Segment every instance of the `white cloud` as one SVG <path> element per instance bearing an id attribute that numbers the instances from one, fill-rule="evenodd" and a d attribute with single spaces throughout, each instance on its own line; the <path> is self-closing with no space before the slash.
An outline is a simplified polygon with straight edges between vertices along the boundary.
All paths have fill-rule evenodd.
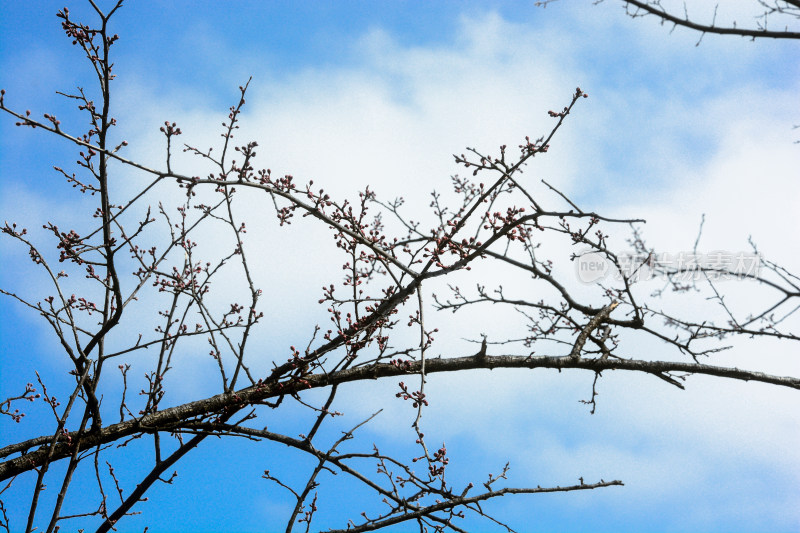
<path id="1" fill-rule="evenodd" d="M 565 103 L 581 75 L 573 58 L 565 62 L 559 50 L 574 52 L 581 47 L 570 35 L 557 35 L 552 29 L 534 30 L 490 14 L 472 19 L 463 16 L 455 43 L 434 48 L 402 47 L 386 32 L 376 28 L 353 42 L 354 66 L 301 70 L 285 79 L 271 80 L 267 71 L 254 79 L 236 141 L 259 140 L 259 161 L 277 174 L 292 173 L 301 182 L 310 179 L 339 195 L 354 196 L 353 191 L 369 185 L 384 199 L 400 194 L 411 197 L 410 205 L 425 205 L 429 190 L 447 188 L 447 176 L 458 171 L 449 155 L 468 145 L 493 153 L 501 142 L 514 146 L 527 134 L 540 135 L 552 124 L 545 111 Z M 778 247 L 783 236 L 774 227 L 789 227 L 797 194 L 772 195 L 772 190 L 796 190 L 789 168 L 796 150 L 783 135 L 785 114 L 792 106 L 791 93 L 737 85 L 706 101 L 700 118 L 695 107 L 671 100 L 660 101 L 657 89 L 649 87 L 632 101 L 666 130 L 656 130 L 631 151 L 653 159 L 652 179 L 659 184 L 657 202 L 647 201 L 651 190 L 649 176 L 643 176 L 640 188 L 617 189 L 599 205 L 585 206 L 620 216 L 647 216 L 646 236 L 659 246 L 684 248 L 694 240 L 700 212 L 708 215 L 704 241 L 728 247 L 752 233 L 767 239 L 782 259 L 792 259 L 791 246 Z M 329 238 L 321 234 L 305 237 L 302 229 L 273 229 L 258 197 L 242 216 L 257 219 L 251 226 L 252 252 L 263 266 L 258 274 L 276 302 L 296 301 L 313 302 L 319 295 L 319 287 L 339 271 Z M 163 142 L 156 131 L 165 118 L 177 121 L 185 133 L 178 139 L 199 147 L 219 146 L 220 126 L 226 111 L 203 108 L 201 95 L 191 87 L 187 97 L 176 103 L 177 91 L 160 98 L 149 90 L 145 76 L 123 86 L 121 123 L 128 124 L 133 157 L 157 168 L 163 167 Z M 556 138 L 552 152 L 531 164 L 527 180 L 543 176 L 578 196 L 586 180 L 604 179 L 593 171 L 627 156 L 598 150 L 599 135 L 581 138 L 593 130 L 615 132 L 625 128 L 613 106 L 625 106 L 625 94 L 615 99 L 583 102 Z M 685 164 L 672 137 L 684 133 L 717 136 L 719 147 L 697 167 Z M 583 11 L 568 13 L 583 27 L 600 22 L 600 33 L 619 31 L 619 16 L 597 9 L 587 21 Z M 205 175 L 210 168 L 177 151 L 174 164 L 184 173 Z M 283 310 L 284 326 L 301 322 L 309 307 L 303 305 Z M 317 254 L 293 253 L 293 242 L 302 237 Z M 630 38 L 640 40 L 651 36 L 633 23 Z M 671 55 L 669 43 L 658 49 L 658 57 Z M 447 340 L 477 335 L 468 329 Z M 772 186 L 752 187 L 753 177 Z M 224 233 L 208 235 L 215 243 Z M 622 114 L 625 120 L 636 114 L 636 110 Z M 485 323 L 479 330 L 497 329 Z M 628 196 L 637 200 L 626 206 Z M 787 219 L 774 223 L 782 213 Z"/>

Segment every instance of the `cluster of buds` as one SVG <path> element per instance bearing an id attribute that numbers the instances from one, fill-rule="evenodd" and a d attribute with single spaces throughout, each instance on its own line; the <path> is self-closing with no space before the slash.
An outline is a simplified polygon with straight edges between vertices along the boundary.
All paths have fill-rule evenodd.
<path id="1" fill-rule="evenodd" d="M 412 363 L 410 360 L 396 359 L 392 359 L 389 363 L 393 366 L 404 372 L 412 372 Z"/>
<path id="2" fill-rule="evenodd" d="M 427 406 L 429 405 L 427 401 L 423 392 L 419 391 L 412 391 L 410 392 L 404 382 L 400 382 L 399 387 L 401 388 L 401 392 L 396 393 L 396 397 L 405 400 L 413 400 L 413 407 L 417 408 L 421 405 Z"/>

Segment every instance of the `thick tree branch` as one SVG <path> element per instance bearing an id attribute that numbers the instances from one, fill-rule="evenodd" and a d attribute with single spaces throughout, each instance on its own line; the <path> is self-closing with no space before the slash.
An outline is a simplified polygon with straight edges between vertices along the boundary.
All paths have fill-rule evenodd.
<path id="1" fill-rule="evenodd" d="M 273 398 L 289 394 L 296 394 L 308 389 L 322 388 L 341 383 L 420 373 L 422 363 L 417 361 L 401 368 L 391 364 L 385 364 L 347 369 L 336 373 L 307 375 L 301 380 L 245 388 L 234 393 L 222 394 L 170 408 L 136 419 L 108 426 L 97 432 L 86 434 L 81 443 L 81 449 L 89 449 L 101 444 L 106 444 L 134 434 L 164 431 L 191 419 L 231 410 L 235 410 Z M 800 390 L 800 378 L 776 376 L 742 369 L 691 363 L 626 359 L 577 359 L 561 356 L 548 356 L 530 357 L 514 355 L 499 355 L 428 359 L 426 365 L 426 374 L 477 369 L 514 368 L 539 369 L 578 369 L 599 372 L 615 370 L 641 372 L 656 375 L 671 372 L 713 376 L 739 380 L 761 382 Z M 0 480 L 4 480 L 44 464 L 48 453 L 47 445 L 35 451 L 0 463 Z M 7 456 L 12 453 L 31 448 L 42 442 L 45 437 L 38 437 L 0 450 L 0 456 Z M 53 460 L 62 459 L 72 454 L 68 444 L 58 443 L 52 454 Z"/>
<path id="2" fill-rule="evenodd" d="M 704 33 L 710 33 L 724 35 L 736 35 L 745 37 L 758 38 L 789 39 L 800 39 L 800 32 L 786 30 L 780 31 L 769 30 L 765 28 L 761 29 L 750 29 L 735 27 L 722 27 L 711 24 L 703 24 L 695 22 L 686 17 L 682 18 L 667 11 L 657 2 L 651 2 L 640 0 L 623 0 L 626 5 L 632 6 L 647 13 L 658 17 L 664 22 L 668 22 Z M 635 17 L 642 16 L 633 12 L 631 15 Z"/>

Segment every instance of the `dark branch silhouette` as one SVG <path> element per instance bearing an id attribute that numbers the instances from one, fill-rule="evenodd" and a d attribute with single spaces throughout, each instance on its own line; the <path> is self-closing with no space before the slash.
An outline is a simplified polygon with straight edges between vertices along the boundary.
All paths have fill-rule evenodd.
<path id="1" fill-rule="evenodd" d="M 548 111 L 553 125 L 535 140 L 527 137 L 514 149 L 503 144 L 494 156 L 470 147 L 454 161 L 471 175 L 452 177 L 453 201 L 433 192 L 429 225 L 411 219 L 402 199 L 384 200 L 368 188 L 355 201 L 337 200 L 318 187 L 256 165 L 258 142 L 234 142 L 250 81 L 243 85 L 223 127 L 221 146 L 205 149 L 185 143 L 182 149 L 207 165 L 204 177 L 182 173 L 172 156 L 182 130 L 175 122 L 164 122 L 165 161 L 159 169 L 123 157 L 128 142 L 110 145 L 109 132 L 115 127 L 111 49 L 119 36 L 108 33 L 108 21 L 122 5 L 121 0 L 106 14 L 90 0 L 100 23 L 91 26 L 72 19 L 67 8 L 57 13 L 66 34 L 94 68 L 96 89 L 61 94 L 75 102 L 90 124 L 84 133 L 74 133 L 49 112 L 40 119 L 7 103 L 5 91 L 0 91 L 0 110 L 22 127 L 41 131 L 76 147 L 80 156 L 73 169 L 54 168 L 79 194 L 93 197 L 97 211 L 74 229 L 43 220 L 43 227 L 56 243 L 48 245 L 11 222 L 2 227 L 4 236 L 27 251 L 34 266 L 50 280 L 48 295 L 0 291 L 42 317 L 49 325 L 69 368 L 69 385 L 54 390 L 52 368 L 0 404 L 1 423 L 21 423 L 25 414 L 16 407 L 28 402 L 52 416 L 52 425 L 39 436 L 0 447 L 0 478 L 14 491 L 21 476 L 29 476 L 33 485 L 25 531 L 55 531 L 71 518 L 96 521 L 97 532 L 117 528 L 157 482 L 170 483 L 169 471 L 208 437 L 243 438 L 288 446 L 315 463 L 303 484 L 295 485 L 265 469 L 263 479 L 290 493 L 294 503 L 285 530 L 309 529 L 321 504 L 316 490 L 326 472 L 340 472 L 375 496 L 362 513 L 334 531 L 370 531 L 409 521 L 424 529 L 462 531 L 457 523 L 468 513 L 502 525 L 480 507 L 480 502 L 504 496 L 587 490 L 623 485 L 620 480 L 519 488 L 506 486 L 508 464 L 476 493 L 474 483 L 455 488 L 446 477 L 451 461 L 445 446 L 431 446 L 423 430 L 427 374 L 497 368 L 574 370 L 594 374 L 595 384 L 605 370 L 648 374 L 683 390 L 696 374 L 800 389 L 800 377 L 771 375 L 758 370 L 758 357 L 748 369 L 706 363 L 731 340 L 768 337 L 791 343 L 800 339 L 787 320 L 798 308 L 800 278 L 754 252 L 757 268 L 744 272 L 723 262 L 692 268 L 659 264 L 639 233 L 640 219 L 620 219 L 583 209 L 547 182 L 547 194 L 538 193 L 522 175 L 527 164 L 545 155 L 566 119 L 588 95 L 578 87 L 558 111 Z M 254 273 L 259 269 L 239 198 L 254 194 L 274 211 L 276 227 L 289 225 L 301 218 L 331 234 L 344 263 L 331 264 L 332 282 L 321 289 L 319 302 L 330 320 L 330 329 L 317 325 L 293 347 L 253 342 L 255 332 L 284 309 L 267 303 Z M 370 417 L 329 443 L 319 428 L 333 426 L 340 389 L 378 378 L 414 409 L 409 436 L 419 456 L 406 458 L 385 454 L 357 434 Z M 451 353 L 434 341 L 438 331 L 425 324 L 430 311 L 456 312 L 489 304 L 517 310 L 526 324 L 513 339 L 491 332 L 466 332 L 481 348 L 475 353 Z M 677 295 L 701 290 L 696 280 L 704 280 L 722 316 L 697 322 L 664 311 L 638 278 L 644 268 L 662 276 Z M 216 370 L 216 394 L 170 403 L 165 392 L 181 378 L 176 363 L 197 352 L 196 339 L 204 339 Z M 556 261 L 581 264 L 587 253 L 619 272 L 618 278 L 593 285 L 593 294 L 575 290 L 575 273 L 558 270 L 539 248 L 545 238 L 565 243 L 572 251 Z M 489 287 L 479 278 L 474 291 L 451 284 L 446 295 L 426 292 L 435 280 L 450 280 L 480 264 L 522 273 L 534 289 Z M 715 280 L 731 275 L 777 296 L 768 307 L 741 317 L 728 306 Z M 112 466 L 115 447 L 151 448 L 154 461 L 137 473 L 138 483 L 125 485 Z M 264 429 L 258 417 L 280 417 L 286 402 L 304 407 L 307 431 L 300 438 Z M 63 515 L 62 506 L 77 476 L 94 480 L 96 503 L 79 515 Z M 631 352 L 622 338 L 629 331 L 657 341 L 664 351 L 655 354 Z M 113 192 L 122 168 L 144 178 L 138 192 L 117 198 Z M 607 233 L 618 227 L 632 232 L 631 250 L 612 250 Z M 58 477 L 48 467 L 62 461 L 55 504 L 44 506 L 39 495 Z M 181 201 L 146 204 L 153 192 L 163 189 L 182 192 Z M 145 298 L 157 324 L 149 331 L 136 313 Z M 210 227 L 224 228 L 228 236 L 199 251 Z M 143 379 L 129 372 L 133 365 L 148 365 Z M 324 401 L 308 399 L 313 390 L 324 390 Z M 0 501 L 0 526 L 11 526 Z M 627 2 L 649 12 L 658 4 Z M 273 363 L 268 371 L 256 370 L 264 359 Z M 340 450 L 347 440 L 360 451 Z"/>
<path id="2" fill-rule="evenodd" d="M 764 10 L 756 20 L 757 24 L 755 28 L 739 27 L 735 22 L 730 26 L 719 26 L 716 22 L 717 4 L 714 11 L 714 16 L 710 22 L 704 23 L 692 18 L 684 3 L 684 13 L 677 14 L 662 6 L 660 0 L 623 0 L 627 14 L 633 18 L 651 15 L 660 18 L 662 22 L 684 27 L 706 34 L 733 35 L 752 38 L 789 39 L 800 39 L 800 32 L 790 30 L 788 23 L 797 23 L 800 18 L 800 2 L 793 0 L 775 0 L 771 3 L 761 0 L 756 3 Z M 779 25 L 785 23 L 784 28 L 776 30 L 768 28 L 768 19 L 779 16 Z"/>

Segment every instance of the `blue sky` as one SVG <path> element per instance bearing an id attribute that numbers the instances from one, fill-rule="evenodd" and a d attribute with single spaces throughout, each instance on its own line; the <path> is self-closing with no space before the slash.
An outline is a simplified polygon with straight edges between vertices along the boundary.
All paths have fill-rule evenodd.
<path id="1" fill-rule="evenodd" d="M 797 272 L 800 198 L 797 95 L 800 90 L 799 44 L 706 36 L 698 47 L 696 34 L 625 17 L 618 2 L 561 1 L 542 9 L 529 2 L 129 2 L 111 22 L 118 34 L 114 110 L 120 124 L 116 135 L 129 141 L 129 157 L 163 166 L 163 145 L 157 128 L 166 120 L 179 122 L 186 142 L 210 147 L 241 83 L 253 76 L 239 139 L 258 139 L 261 165 L 321 184 L 340 197 L 352 197 L 367 184 L 383 198 L 406 195 L 411 212 L 423 217 L 431 188 L 446 189 L 456 168 L 450 154 L 471 146 L 489 150 L 546 132 L 548 110 L 563 107 L 577 85 L 588 92 L 555 140 L 552 150 L 525 174 L 554 183 L 582 206 L 613 216 L 644 216 L 649 242 L 669 251 L 692 249 L 701 215 L 707 215 L 702 242 L 709 249 L 747 250 L 748 235 L 772 258 Z M 684 393 L 646 376 L 610 375 L 601 379 L 599 411 L 593 416 L 579 401 L 591 393 L 591 375 L 538 371 L 526 374 L 494 371 L 430 378 L 426 435 L 449 446 L 452 482 L 479 482 L 511 461 L 510 486 L 569 484 L 578 479 L 622 479 L 627 485 L 581 494 L 505 498 L 487 506 L 519 531 L 793 531 L 800 528 L 800 424 L 797 394 L 760 385 L 693 377 Z M 226 443 L 208 440 L 179 465 L 175 484 L 157 486 L 119 530 L 281 531 L 290 499 L 259 476 L 266 468 L 299 483 L 309 464 L 283 447 L 245 442 Z M 269 301 L 281 303 L 258 338 L 265 369 L 291 345 L 304 345 L 314 324 L 326 318 L 315 305 L 321 285 L 338 277 L 340 260 L 330 249 L 330 237 L 303 225 L 280 232 L 251 205 L 260 274 Z M 80 132 L 81 120 L 55 91 L 91 84 L 81 56 L 62 33 L 55 14 L 62 2 L 3 3 L 0 18 L 0 83 L 12 108 L 56 113 L 64 125 Z M 43 219 L 76 225 L 93 208 L 51 170 L 53 164 L 66 165 L 75 158 L 72 147 L 34 131 L 20 130 L 7 118 L 0 120 L 0 217 L 29 227 L 36 238 Z M 7 298 L 0 304 L 2 347 L 0 398 L 18 393 L 17 384 L 35 380 L 34 368 L 57 391 L 67 365 L 39 318 Z M 380 407 L 385 411 L 361 433 L 362 442 L 412 456 L 411 410 L 394 399 L 395 382 L 364 383 L 341 396 L 342 419 L 323 436 L 332 439 Z M 444 331 L 434 348 L 443 355 L 475 353 L 462 339 L 483 333 L 512 335 L 514 322 L 500 313 L 478 311 L 463 318 L 431 316 Z M 718 362 L 797 376 L 800 368 L 791 345 L 740 342 Z M 340 527 L 365 507 L 363 491 L 329 478 L 320 490 L 319 528 Z M 40 300 L 49 290 L 30 268 L 27 252 L 7 240 L 0 241 L 3 264 L 0 286 Z M 176 402 L 218 390 L 209 361 L 186 354 L 168 398 Z M 23 424 L 0 419 L 1 444 L 49 432 L 52 423 L 41 404 L 27 406 Z M 150 460 L 149 448 L 132 445 L 110 453 L 128 491 L 135 485 L 136 462 Z M 1 496 L 17 529 L 22 527 L 32 484 L 31 477 L 20 479 Z M 77 512 L 96 506 L 91 474 L 78 478 L 67 509 Z M 263 423 L 293 435 L 308 429 L 302 410 L 294 407 Z M 675 356 L 662 347 L 632 337 L 629 351 L 659 359 Z M 136 189 L 138 176 L 120 168 L 117 189 L 121 195 Z M 762 300 L 747 289 L 732 288 L 739 311 Z M 747 21 L 746 2 L 738 2 L 717 19 Z M 203 169 L 196 161 L 180 155 L 177 161 L 188 175 Z M 92 16 L 87 4 L 67 3 L 75 18 Z M 48 486 L 54 495 L 63 467 L 54 464 Z M 469 519 L 468 530 L 489 530 L 492 523 Z M 681 311 L 704 313 L 702 303 Z M 284 250 L 279 262 L 268 250 Z"/>

